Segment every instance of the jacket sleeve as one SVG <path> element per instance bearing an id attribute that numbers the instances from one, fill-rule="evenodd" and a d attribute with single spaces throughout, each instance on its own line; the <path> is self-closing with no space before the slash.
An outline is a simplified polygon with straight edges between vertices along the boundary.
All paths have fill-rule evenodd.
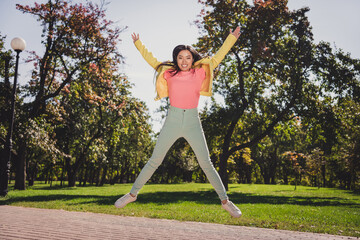
<path id="1" fill-rule="evenodd" d="M 230 34 L 229 35 L 226 39 L 221 47 L 213 57 L 211 57 L 210 61 L 213 68 L 216 68 L 224 58 L 226 55 L 230 50 L 237 40 L 237 39 L 234 35 Z"/>
<path id="2" fill-rule="evenodd" d="M 147 50 L 145 46 L 144 46 L 140 40 L 138 40 L 134 43 L 137 49 L 138 49 L 140 53 L 146 61 L 146 62 L 150 64 L 150 66 L 156 69 L 156 67 L 162 62 L 160 62 L 155 58 L 151 52 Z"/>

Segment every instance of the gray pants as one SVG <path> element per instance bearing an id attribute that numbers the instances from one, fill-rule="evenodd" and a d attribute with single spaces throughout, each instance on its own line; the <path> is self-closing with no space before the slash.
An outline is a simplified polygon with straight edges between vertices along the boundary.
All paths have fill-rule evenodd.
<path id="1" fill-rule="evenodd" d="M 151 157 L 140 173 L 132 187 L 130 193 L 136 195 L 139 191 L 150 178 L 162 162 L 168 150 L 178 138 L 183 137 L 185 138 L 192 148 L 198 160 L 199 164 L 221 200 L 225 200 L 228 199 L 224 186 L 219 176 L 210 159 L 207 145 L 198 114 L 197 108 L 189 109 L 183 109 L 170 106 L 167 117 L 159 135 L 158 139 Z"/>

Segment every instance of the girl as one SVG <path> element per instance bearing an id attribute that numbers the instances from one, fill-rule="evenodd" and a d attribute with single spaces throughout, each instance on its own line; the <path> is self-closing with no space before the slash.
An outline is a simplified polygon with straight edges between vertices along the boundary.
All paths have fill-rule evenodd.
<path id="1" fill-rule="evenodd" d="M 218 195 L 222 203 L 222 207 L 226 210 L 234 217 L 241 217 L 241 211 L 229 200 L 222 182 L 210 159 L 208 150 L 197 109 L 200 95 L 211 96 L 212 90 L 213 71 L 219 64 L 234 44 L 240 35 L 240 26 L 233 31 L 230 30 L 230 33 L 223 45 L 213 57 L 202 58 L 192 47 L 184 45 L 177 46 L 173 51 L 173 60 L 161 63 L 145 47 L 139 39 L 139 34 L 132 33 L 132 38 L 135 45 L 146 61 L 157 71 L 156 84 L 157 100 L 165 97 L 169 97 L 170 105 L 166 119 L 160 133 L 152 155 L 151 157 L 138 176 L 130 192 L 117 200 L 114 205 L 119 208 L 124 208 L 127 204 L 136 200 L 138 192 L 149 179 L 161 163 L 168 150 L 178 138 L 183 137 L 187 140 L 194 152 L 202 169 Z"/>

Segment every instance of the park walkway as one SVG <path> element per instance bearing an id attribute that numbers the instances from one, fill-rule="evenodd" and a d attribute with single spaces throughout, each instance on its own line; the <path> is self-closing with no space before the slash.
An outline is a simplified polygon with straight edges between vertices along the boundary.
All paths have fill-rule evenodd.
<path id="1" fill-rule="evenodd" d="M 83 212 L 72 212 L 61 210 L 56 210 L 28 208 L 2 205 L 0 208 L 0 239 L 4 240 L 13 239 L 103 239 L 118 239 L 125 240 L 130 239 L 134 240 L 143 239 L 161 240 L 165 239 L 172 240 L 194 239 L 199 240 L 203 239 L 210 240 L 220 239 L 224 240 L 241 239 L 251 240 L 258 239 L 264 239 L 268 240 L 281 239 L 287 240 L 300 239 L 302 240 L 357 239 L 349 237 L 321 234 L 288 231 L 238 226 L 234 226 L 194 222 L 183 222 L 171 220 L 142 218 L 136 217 L 129 217 Z"/>

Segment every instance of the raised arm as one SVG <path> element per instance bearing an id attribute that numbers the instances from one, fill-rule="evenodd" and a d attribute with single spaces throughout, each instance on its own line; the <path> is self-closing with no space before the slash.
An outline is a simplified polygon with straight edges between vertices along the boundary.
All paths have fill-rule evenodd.
<path id="1" fill-rule="evenodd" d="M 217 67 L 227 54 L 240 36 L 240 28 L 239 26 L 233 31 L 232 32 L 230 28 L 230 33 L 228 37 L 226 39 L 223 44 L 217 52 L 211 59 L 212 64 L 214 68 Z"/>
<path id="2" fill-rule="evenodd" d="M 139 34 L 133 33 L 132 36 L 133 41 L 136 47 L 139 51 L 140 53 L 143 57 L 149 64 L 149 65 L 155 69 L 162 62 L 160 62 L 155 58 L 151 52 L 146 49 L 146 48 L 141 42 L 139 38 Z"/>

